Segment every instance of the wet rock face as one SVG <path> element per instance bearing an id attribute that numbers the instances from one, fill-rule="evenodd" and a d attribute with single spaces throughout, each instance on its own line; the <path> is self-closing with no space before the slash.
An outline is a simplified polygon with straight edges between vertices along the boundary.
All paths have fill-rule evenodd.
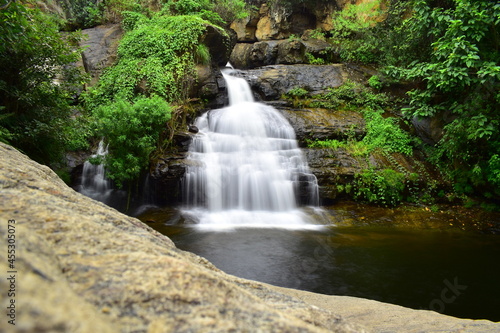
<path id="1" fill-rule="evenodd" d="M 84 47 L 82 54 L 83 65 L 87 73 L 91 74 L 91 85 L 95 84 L 103 70 L 107 67 L 113 65 L 117 58 L 117 53 L 118 44 L 123 34 L 120 24 L 110 24 L 112 25 L 98 26 L 94 28 L 86 29 L 82 30 L 82 34 L 87 36 L 86 40 L 82 41 L 80 46 Z"/>
<path id="2" fill-rule="evenodd" d="M 330 50 L 331 45 L 324 41 L 316 39 L 310 39 L 304 40 L 299 39 L 275 40 L 263 41 L 252 43 L 237 43 L 234 48 L 231 54 L 230 59 L 231 64 L 236 68 L 243 69 L 250 69 L 268 65 L 283 64 L 308 64 L 307 53 L 316 57 L 323 57 L 323 53 L 327 50 L 330 57 L 330 62 L 337 62 L 339 58 L 334 51 Z"/>
<path id="3" fill-rule="evenodd" d="M 355 70 L 344 64 L 333 64 L 331 65 L 278 65 L 266 66 L 241 72 L 240 76 L 244 77 L 249 83 L 253 90 L 264 100 L 277 100 L 284 94 L 295 88 L 302 88 L 308 91 L 312 95 L 325 92 L 329 88 L 339 87 L 347 79 L 355 81 L 360 81 L 364 80 L 364 74 Z"/>
<path id="4" fill-rule="evenodd" d="M 178 204 L 181 200 L 182 193 L 181 182 L 182 179 L 190 162 L 187 158 L 189 147 L 195 134 L 191 132 L 184 133 L 179 133 L 175 134 L 172 141 L 175 148 L 171 150 L 166 154 L 160 157 L 156 163 L 152 172 L 150 173 L 155 184 L 155 191 L 154 196 L 159 203 L 166 204 Z"/>
<path id="5" fill-rule="evenodd" d="M 302 2 L 300 6 L 291 4 L 287 2 L 278 3 L 277 1 L 275 5 L 269 5 L 260 1 L 252 1 L 251 5 L 259 8 L 248 17 L 234 21 L 231 25 L 231 29 L 235 30 L 239 42 L 251 42 L 278 39 L 285 39 L 293 35 L 301 35 L 305 30 L 313 29 L 330 30 L 332 27 L 332 16 L 335 11 L 342 7 L 346 1 L 333 1 L 319 0 L 315 1 Z"/>
<path id="6" fill-rule="evenodd" d="M 307 146 L 306 140 L 343 140 L 349 138 L 354 138 L 358 140 L 362 139 L 366 135 L 365 120 L 359 112 L 342 110 L 342 111 L 333 110 L 318 108 L 307 108 L 301 109 L 276 105 L 277 109 L 285 116 L 295 130 L 296 135 L 300 145 L 303 147 Z"/>
<path id="7" fill-rule="evenodd" d="M 211 60 L 214 65 L 220 66 L 224 66 L 228 62 L 230 54 L 235 42 L 235 40 L 216 27 L 211 25 L 207 25 L 206 30 L 204 34 L 201 39 L 201 43 L 206 45 L 208 48 L 211 56 Z"/>
<path id="8" fill-rule="evenodd" d="M 23 324 L 15 327 L 17 332 L 212 332 L 248 331 L 279 332 L 366 332 L 363 328 L 349 323 L 331 312 L 307 305 L 299 300 L 269 289 L 264 285 L 225 274 L 201 257 L 178 250 L 169 239 L 137 220 L 77 193 L 65 185 L 51 170 L 32 161 L 11 147 L 0 143 L 0 217 L 5 223 L 0 223 L 0 236 L 6 240 L 8 220 L 14 220 L 18 250 L 22 254 L 16 262 L 18 284 L 23 290 L 17 298 L 17 322 Z M 1 293 L 0 303 L 6 305 L 9 301 L 7 293 Z M 0 283 L 1 290 L 7 290 L 8 280 L 2 279 Z M 0 260 L 7 262 L 6 251 L 1 251 Z"/>

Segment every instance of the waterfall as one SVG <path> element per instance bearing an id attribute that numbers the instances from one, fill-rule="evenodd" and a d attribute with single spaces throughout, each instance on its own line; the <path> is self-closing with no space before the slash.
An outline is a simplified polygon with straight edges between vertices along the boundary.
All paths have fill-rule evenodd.
<path id="1" fill-rule="evenodd" d="M 190 146 L 189 157 L 190 162 L 183 180 L 184 200 L 187 207 L 186 212 L 195 214 L 200 226 L 221 227 L 247 226 L 252 227 L 293 227 L 306 225 L 304 215 L 298 208 L 299 191 L 308 191 L 309 204 L 318 205 L 318 190 L 316 178 L 310 173 L 306 162 L 296 141 L 294 131 L 286 119 L 273 107 L 254 101 L 250 87 L 244 79 L 232 75 L 233 69 L 223 69 L 223 75 L 228 87 L 229 107 L 208 111 L 196 120 L 196 126 L 200 129 Z"/>
<path id="2" fill-rule="evenodd" d="M 81 181 L 81 184 L 77 191 L 84 195 L 107 204 L 109 200 L 112 189 L 110 180 L 106 178 L 104 165 L 103 163 L 95 165 L 88 161 L 86 161 L 83 166 Z M 99 143 L 97 151 L 91 158 L 99 158 L 104 159 L 108 152 L 108 148 L 101 139 Z"/>

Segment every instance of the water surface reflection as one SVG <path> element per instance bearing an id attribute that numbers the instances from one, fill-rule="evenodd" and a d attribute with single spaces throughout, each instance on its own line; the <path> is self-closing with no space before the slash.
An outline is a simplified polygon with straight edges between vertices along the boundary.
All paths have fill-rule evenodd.
<path id="1" fill-rule="evenodd" d="M 417 309 L 430 309 L 458 317 L 484 319 L 500 321 L 500 290 L 498 283 L 500 276 L 500 237 L 495 235 L 465 232 L 457 228 L 419 228 L 367 223 L 356 225 L 329 226 L 321 230 L 299 230 L 242 228 L 226 232 L 200 230 L 186 223 L 177 212 L 164 218 L 164 223 L 150 223 L 154 228 L 170 237 L 180 249 L 190 251 L 206 258 L 223 271 L 241 277 L 264 282 L 279 286 L 294 288 L 326 294 L 355 296 L 397 304 Z"/>

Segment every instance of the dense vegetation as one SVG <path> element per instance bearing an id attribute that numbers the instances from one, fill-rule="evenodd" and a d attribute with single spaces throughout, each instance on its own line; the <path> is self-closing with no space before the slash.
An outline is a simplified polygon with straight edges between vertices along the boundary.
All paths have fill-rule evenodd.
<path id="1" fill-rule="evenodd" d="M 200 64 L 211 64 L 209 49 L 201 40 L 209 25 L 224 34 L 224 30 L 215 24 L 225 24 L 223 17 L 235 18 L 242 13 L 241 3 L 235 2 L 236 8 L 232 13 L 227 3 L 219 3 L 222 16 L 210 10 L 216 7 L 213 3 L 182 0 L 166 3 L 160 11 L 148 15 L 135 11 L 122 11 L 122 26 L 126 32 L 121 41 L 118 50 L 118 62 L 104 73 L 96 86 L 88 90 L 84 95 L 86 109 L 91 112 L 92 122 L 97 123 L 99 128 L 95 133 L 103 136 L 109 145 L 109 154 L 105 160 L 108 175 L 120 186 L 124 181 L 136 179 L 149 162 L 149 156 L 155 149 L 163 147 L 168 136 L 161 133 L 167 131 L 166 121 L 173 116 L 173 123 L 170 128 L 172 132 L 185 123 L 186 113 L 172 113 L 166 102 L 176 105 L 184 103 L 188 98 L 191 86 L 196 80 L 195 65 Z M 110 125 L 115 129 L 111 132 L 108 131 Z M 158 98 L 162 99 L 166 103 L 159 103 Z M 148 110 L 148 114 L 140 111 Z M 138 132 L 137 127 L 143 129 Z"/>
<path id="2" fill-rule="evenodd" d="M 188 87 L 196 80 L 195 65 L 210 63 L 210 53 L 201 40 L 208 24 L 222 31 L 235 19 L 245 17 L 250 1 L 234 0 L 172 0 L 165 2 L 142 0 L 84 1 L 66 1 L 65 15 L 55 16 L 41 11 L 35 2 L 10 2 L 0 9 L 0 141 L 12 144 L 40 162 L 58 167 L 65 151 L 84 148 L 102 138 L 109 143 L 109 156 L 106 161 L 110 177 L 120 184 L 133 179 L 146 167 L 153 151 L 166 147 L 171 133 L 185 118 Z M 464 196 L 480 196 L 497 204 L 500 196 L 500 2 L 488 0 L 394 0 L 363 2 L 357 5 L 348 5 L 333 17 L 333 30 L 314 33 L 332 44 L 332 49 L 347 62 L 369 63 L 378 67 L 381 74 L 370 79 L 368 87 L 358 87 L 353 82 L 315 98 L 316 106 L 357 108 L 367 120 L 367 136 L 360 142 L 354 140 L 315 142 L 311 145 L 343 147 L 358 155 L 379 151 L 388 156 L 394 152 L 409 155 L 417 148 L 424 151 L 429 161 L 438 166 L 453 186 L 455 193 Z M 126 32 L 119 46 L 117 64 L 106 71 L 92 89 L 81 91 L 87 76 L 72 65 L 78 58 L 80 34 L 69 31 L 109 22 L 120 22 Z M 351 193 L 359 198 L 373 202 L 382 196 L 390 206 L 408 198 L 403 196 L 418 182 L 414 176 L 401 173 L 395 168 L 395 172 L 367 170 L 357 178 Z M 415 118 L 434 117 L 443 123 L 443 136 L 433 145 L 412 139 L 400 126 L 401 118 L 387 117 L 387 111 L 394 115 L 401 111 L 402 119 L 408 123 Z M 395 84 L 406 84 L 409 89 L 407 100 L 395 102 L 382 93 Z M 294 6 L 304 6 L 304 0 L 274 0 L 268 2 L 271 10 L 291 12 Z M 307 92 L 296 89 L 286 97 L 298 103 L 307 99 Z M 310 57 L 309 63 L 320 64 L 333 58 L 325 54 L 324 59 Z M 373 195 L 381 190 L 385 195 Z"/>
<path id="3" fill-rule="evenodd" d="M 44 13 L 35 2 L 12 2 L 0 10 L 0 63 L 1 67 L 0 86 L 0 140 L 13 145 L 22 150 L 36 160 L 56 168 L 63 163 L 63 154 L 69 150 L 88 148 L 90 142 L 105 139 L 110 153 L 104 161 L 93 161 L 106 164 L 108 175 L 120 186 L 126 181 L 135 179 L 148 164 L 150 154 L 169 140 L 168 129 L 175 130 L 176 124 L 166 124 L 169 119 L 179 123 L 186 116 L 172 111 L 187 99 L 189 88 L 196 79 L 194 70 L 197 63 L 210 64 L 210 52 L 200 41 L 208 26 L 225 25 L 235 19 L 246 15 L 244 1 L 201 1 L 183 0 L 160 3 L 129 1 L 100 2 L 66 1 L 65 17 Z M 87 27 L 106 22 L 120 22 L 126 32 L 118 48 L 118 63 L 103 73 L 97 85 L 85 91 L 81 90 L 88 77 L 72 64 L 79 59 L 81 51 L 77 45 L 82 36 L 77 33 L 60 34 L 60 30 Z"/>
<path id="4" fill-rule="evenodd" d="M 383 169 L 378 169 L 372 166 L 365 169 L 354 176 L 354 181 L 347 184 L 337 183 L 337 191 L 341 194 L 346 194 L 356 200 L 372 203 L 388 207 L 396 206 L 402 202 L 410 202 L 432 204 L 431 194 L 434 190 L 432 181 L 423 168 L 417 165 L 414 166 L 420 173 L 411 173 L 397 161 L 393 154 L 412 156 L 414 147 L 419 141 L 401 128 L 400 123 L 401 119 L 390 114 L 390 111 L 398 108 L 401 102 L 391 98 L 385 93 L 374 91 L 370 88 L 359 83 L 348 81 L 341 86 L 330 90 L 326 93 L 312 96 L 305 90 L 301 88 L 293 89 L 284 97 L 293 101 L 296 106 L 319 107 L 334 110 L 348 110 L 360 112 L 365 120 L 366 134 L 362 139 L 357 137 L 354 128 L 347 132 L 347 137 L 341 140 L 334 139 L 328 140 L 307 140 L 310 148 L 329 148 L 335 150 L 342 149 L 348 152 L 352 158 L 367 161 L 368 166 L 372 154 L 382 155 L 391 164 Z"/>
<path id="5" fill-rule="evenodd" d="M 79 51 L 73 47 L 78 37 L 73 34 L 60 35 L 57 23 L 52 17 L 31 6 L 26 6 L 18 2 L 13 2 L 0 12 L 0 141 L 10 143 L 42 163 L 49 163 L 60 160 L 64 151 L 70 143 L 72 133 L 76 131 L 71 115 L 78 110 L 72 105 L 78 89 L 83 82 L 84 77 L 77 68 L 68 65 L 79 58 Z"/>
<path id="6" fill-rule="evenodd" d="M 443 136 L 435 145 L 424 145 L 430 161 L 437 165 L 452 183 L 456 194 L 482 196 L 497 202 L 500 195 L 500 126 L 500 49 L 500 2 L 487 0 L 453 0 L 435 1 L 415 0 L 411 1 L 392 1 L 385 7 L 386 2 L 376 1 L 356 6 L 348 6 L 333 19 L 336 23 L 332 36 L 344 60 L 376 64 L 385 75 L 380 85 L 398 82 L 411 82 L 416 88 L 408 92 L 408 106 L 402 110 L 406 119 L 432 117 L 441 119 L 444 124 Z"/>

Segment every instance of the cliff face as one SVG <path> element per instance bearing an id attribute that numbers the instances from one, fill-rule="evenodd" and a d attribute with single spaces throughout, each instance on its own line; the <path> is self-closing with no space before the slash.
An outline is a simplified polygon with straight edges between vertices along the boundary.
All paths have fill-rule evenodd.
<path id="1" fill-rule="evenodd" d="M 296 131 L 300 145 L 305 148 L 308 140 L 344 139 L 354 127 L 360 129 L 361 133 L 356 133 L 356 138 L 361 140 L 365 133 L 364 118 L 357 112 L 348 112 L 331 109 L 304 108 L 298 109 L 283 101 L 282 96 L 296 88 L 303 88 L 313 95 L 338 87 L 349 81 L 366 85 L 369 78 L 377 73 L 374 69 L 363 66 L 340 63 L 339 51 L 324 39 L 314 38 L 313 28 L 323 31 L 331 30 L 332 16 L 349 3 L 364 3 L 372 0 L 303 1 L 293 0 L 277 0 L 272 2 L 259 0 L 247 0 L 256 9 L 247 18 L 233 22 L 231 26 L 236 36 L 230 40 L 216 29 L 208 27 L 202 42 L 208 46 L 213 64 L 196 66 L 198 80 L 193 80 L 189 95 L 196 100 L 207 100 L 207 109 L 214 109 L 227 105 L 227 94 L 225 84 L 218 67 L 225 64 L 228 58 L 235 68 L 246 69 L 238 74 L 249 82 L 258 100 L 262 100 L 274 105 L 284 114 Z M 394 156 L 390 160 L 376 154 L 370 157 L 370 162 L 355 157 L 345 150 L 309 149 L 306 154 L 309 163 L 321 186 L 321 196 L 326 204 L 342 198 L 352 199 L 352 194 L 339 193 L 338 186 L 350 185 L 357 174 L 372 167 L 376 169 L 394 168 L 401 169 L 405 173 L 415 173 L 422 162 L 402 155 Z M 158 204 L 176 204 L 181 200 L 182 192 L 180 184 L 188 164 L 187 153 L 193 134 L 180 132 L 174 135 L 172 149 L 151 163 L 151 182 L 156 189 L 151 195 Z M 116 57 L 116 45 L 122 33 L 118 25 L 83 30 L 89 36 L 83 56 L 85 68 L 92 76 L 94 84 L 104 68 L 111 65 Z M 440 123 L 420 121 L 414 123 L 414 129 L 420 136 L 423 132 L 427 141 L 436 142 L 442 134 Z M 311 58 L 327 63 L 325 65 L 311 65 Z M 426 168 L 424 174 L 428 181 L 432 170 Z M 434 180 L 445 186 L 439 178 L 433 176 Z"/>
<path id="2" fill-rule="evenodd" d="M 365 332 L 362 328 L 350 324 L 335 314 L 308 305 L 296 299 L 268 289 L 265 285 L 227 275 L 202 258 L 177 249 L 169 239 L 138 221 L 77 193 L 65 185 L 51 170 L 32 161 L 11 147 L 0 143 L 0 217 L 0 236 L 5 240 L 8 234 L 15 234 L 15 257 L 10 269 L 15 270 L 13 282 L 2 278 L 0 285 L 3 291 L 13 287 L 17 293 L 12 296 L 2 292 L 0 303 L 4 309 L 15 300 L 15 326 L 7 325 L 7 332 L 202 332 L 253 331 L 278 332 Z M 5 247 L 0 253 L 1 262 L 8 263 Z M 13 221 L 13 228 L 8 226 L 8 220 Z"/>

